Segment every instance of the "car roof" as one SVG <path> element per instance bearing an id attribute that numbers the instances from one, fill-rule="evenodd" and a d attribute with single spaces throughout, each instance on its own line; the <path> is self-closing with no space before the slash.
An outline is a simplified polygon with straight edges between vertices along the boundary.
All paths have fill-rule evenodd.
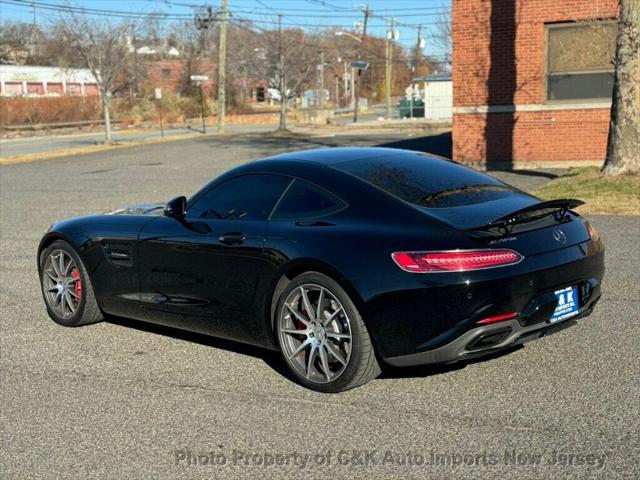
<path id="1" fill-rule="evenodd" d="M 329 147 L 285 153 L 270 157 L 257 161 L 254 165 L 261 162 L 272 161 L 297 161 L 310 162 L 322 165 L 333 165 L 352 160 L 372 159 L 391 155 L 396 156 L 408 156 L 420 154 L 425 155 L 421 152 L 400 149 L 377 147 Z"/>

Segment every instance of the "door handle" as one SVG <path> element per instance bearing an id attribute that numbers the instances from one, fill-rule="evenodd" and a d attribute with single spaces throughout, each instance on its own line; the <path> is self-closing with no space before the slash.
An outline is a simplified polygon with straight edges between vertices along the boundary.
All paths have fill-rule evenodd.
<path id="1" fill-rule="evenodd" d="M 241 232 L 227 232 L 219 237 L 219 242 L 226 245 L 239 245 L 243 244 L 246 239 L 245 234 Z"/>
<path id="2" fill-rule="evenodd" d="M 329 226 L 335 226 L 333 225 L 335 224 L 324 221 L 316 220 L 313 220 L 309 221 L 296 221 L 295 224 L 296 226 L 305 227 Z"/>

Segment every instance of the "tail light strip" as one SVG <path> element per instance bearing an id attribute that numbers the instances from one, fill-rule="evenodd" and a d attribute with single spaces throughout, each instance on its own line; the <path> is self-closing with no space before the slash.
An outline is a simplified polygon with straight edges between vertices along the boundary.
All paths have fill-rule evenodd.
<path id="1" fill-rule="evenodd" d="M 524 259 L 522 255 L 510 249 L 481 249 L 475 250 L 429 251 L 407 252 L 395 252 L 391 255 L 395 263 L 402 269 L 408 272 L 421 273 L 456 272 L 461 272 L 501 267 L 517 264 Z"/>

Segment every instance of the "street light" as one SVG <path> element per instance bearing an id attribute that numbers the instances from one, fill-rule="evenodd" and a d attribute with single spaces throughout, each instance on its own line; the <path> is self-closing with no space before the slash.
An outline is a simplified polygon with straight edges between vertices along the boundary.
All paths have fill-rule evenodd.
<path id="1" fill-rule="evenodd" d="M 348 32 L 344 31 L 336 31 L 335 34 L 335 36 L 347 36 L 360 43 L 362 43 L 362 39 Z"/>

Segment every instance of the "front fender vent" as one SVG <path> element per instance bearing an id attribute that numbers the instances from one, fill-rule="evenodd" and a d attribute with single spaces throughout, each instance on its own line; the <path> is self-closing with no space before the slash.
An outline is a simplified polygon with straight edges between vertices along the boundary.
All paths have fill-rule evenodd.
<path id="1" fill-rule="evenodd" d="M 133 256 L 132 247 L 129 245 L 106 243 L 108 244 L 103 244 L 103 251 L 108 261 L 113 265 L 120 266 L 131 267 L 133 264 Z"/>

